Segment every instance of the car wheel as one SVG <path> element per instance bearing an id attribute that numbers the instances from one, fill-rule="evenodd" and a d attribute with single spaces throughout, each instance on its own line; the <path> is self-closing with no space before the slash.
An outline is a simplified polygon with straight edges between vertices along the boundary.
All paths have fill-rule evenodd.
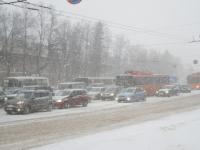
<path id="1" fill-rule="evenodd" d="M 24 112 L 22 113 L 26 114 L 29 114 L 30 112 L 30 107 L 27 106 L 24 108 Z"/>
<path id="2" fill-rule="evenodd" d="M 82 105 L 83 107 L 87 107 L 88 103 L 89 102 L 83 102 Z"/>
<path id="3" fill-rule="evenodd" d="M 10 115 L 12 115 L 12 112 L 10 111 L 5 112 Z"/>
<path id="4" fill-rule="evenodd" d="M 64 103 L 64 108 L 69 108 L 71 106 L 67 103 Z"/>
<path id="5" fill-rule="evenodd" d="M 143 101 L 146 101 L 146 97 L 145 98 L 144 96 Z"/>
<path id="6" fill-rule="evenodd" d="M 52 111 L 52 107 L 53 109 L 52 104 L 49 104 L 47 110 L 47 111 L 51 112 L 49 111 Z"/>

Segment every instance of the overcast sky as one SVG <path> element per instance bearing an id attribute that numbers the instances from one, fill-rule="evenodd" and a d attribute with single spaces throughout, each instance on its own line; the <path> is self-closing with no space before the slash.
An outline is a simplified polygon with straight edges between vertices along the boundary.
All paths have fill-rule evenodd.
<path id="1" fill-rule="evenodd" d="M 45 4 L 52 4 L 56 9 L 83 15 L 97 18 L 111 22 L 115 22 L 121 24 L 129 26 L 133 29 L 137 30 L 141 30 L 146 33 L 129 31 L 118 29 L 111 28 L 112 31 L 116 33 L 122 33 L 131 39 L 132 44 L 137 44 L 144 45 L 144 47 L 152 49 L 163 50 L 167 49 L 168 50 L 175 55 L 181 58 L 183 62 L 190 63 L 194 59 L 200 59 L 200 43 L 193 44 L 189 44 L 186 42 L 192 41 L 193 36 L 198 39 L 200 32 L 200 0 L 83 0 L 80 4 L 76 5 L 72 5 L 67 2 L 67 0 L 27 0 L 30 2 L 37 2 L 41 1 Z M 153 29 L 153 33 L 146 32 Z"/>

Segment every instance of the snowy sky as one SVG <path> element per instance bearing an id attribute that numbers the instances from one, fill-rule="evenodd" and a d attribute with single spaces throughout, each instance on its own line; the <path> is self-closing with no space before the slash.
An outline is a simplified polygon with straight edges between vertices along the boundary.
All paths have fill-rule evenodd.
<path id="1" fill-rule="evenodd" d="M 168 50 L 175 55 L 181 58 L 183 62 L 187 63 L 191 63 L 193 59 L 197 59 L 200 58 L 200 43 L 193 44 L 189 44 L 186 42 L 192 41 L 194 36 L 197 40 L 199 38 L 200 30 L 200 0 L 120 0 L 83 0 L 80 4 L 76 5 L 72 5 L 67 2 L 67 0 L 27 0 L 30 2 L 41 2 L 45 4 L 52 4 L 56 9 L 83 15 L 86 16 L 93 17 L 129 26 L 134 30 L 142 30 L 142 32 L 135 32 L 128 30 L 123 30 L 119 28 L 118 29 L 110 27 L 114 33 L 122 33 L 126 35 L 131 39 L 132 44 L 139 44 L 143 45 L 148 48 L 160 50 Z M 153 33 L 148 33 L 149 30 L 153 30 Z"/>

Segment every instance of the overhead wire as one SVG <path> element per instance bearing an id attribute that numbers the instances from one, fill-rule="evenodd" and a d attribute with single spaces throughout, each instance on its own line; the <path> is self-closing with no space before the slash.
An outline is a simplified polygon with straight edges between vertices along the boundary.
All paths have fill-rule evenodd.
<path id="1" fill-rule="evenodd" d="M 7 2 L 2 1 L 0 4 L 1 5 L 7 5 L 12 4 L 21 3 L 26 1 L 28 0 L 19 0 L 15 1 Z"/>
<path id="2" fill-rule="evenodd" d="M 21 3 L 26 1 L 28 0 L 21 0 L 9 2 L 6 2 L 2 0 L 1 1 L 0 5 L 9 5 L 20 8 L 25 9 L 36 11 L 39 11 L 39 9 L 26 6 L 17 5 L 17 3 Z"/>
<path id="3" fill-rule="evenodd" d="M 23 0 L 19 1 L 14 1 L 26 4 L 26 6 L 16 5 L 10 2 L 9 6 L 10 5 L 12 5 L 16 7 L 28 9 L 33 10 L 39 11 L 39 8 L 47 9 L 55 12 L 59 13 L 59 15 L 71 18 L 72 18 L 72 16 L 77 18 L 75 19 L 80 19 L 90 21 L 100 21 L 104 23 L 104 24 L 109 26 L 113 28 L 121 29 L 127 31 L 131 31 L 136 33 L 140 33 L 147 34 L 153 36 L 158 36 L 163 38 L 174 39 L 178 39 L 178 37 L 176 37 L 173 35 L 165 33 L 162 33 L 157 31 L 145 29 L 137 27 L 130 26 L 118 23 L 112 22 L 113 21 L 108 21 L 101 19 L 87 16 L 70 12 L 63 11 L 59 10 L 46 6 L 39 4 L 32 3 L 27 1 L 28 0 Z M 3 2 L 7 4 L 9 3 Z M 34 7 L 28 7 L 31 6 L 30 5 Z M 183 42 L 186 43 L 188 42 Z M 28 4 L 29 6 L 27 6 Z"/>
<path id="4" fill-rule="evenodd" d="M 77 17 L 78 15 L 78 18 L 83 19 L 91 20 L 100 21 L 106 24 L 106 25 L 118 28 L 125 30 L 131 31 L 139 33 L 147 34 L 151 35 L 158 36 L 162 37 L 170 39 L 169 38 L 177 39 L 182 40 L 183 40 L 182 37 L 177 37 L 179 36 L 169 34 L 156 31 L 142 28 L 130 26 L 114 22 L 110 21 L 108 21 L 101 19 L 93 17 L 91 17 L 75 13 L 64 11 L 59 10 L 46 6 L 39 4 L 32 3 L 27 1 L 24 1 L 23 3 L 37 7 L 42 8 L 48 9 L 56 12 L 64 14 L 68 14 L 67 17 L 71 17 L 69 15 Z"/>

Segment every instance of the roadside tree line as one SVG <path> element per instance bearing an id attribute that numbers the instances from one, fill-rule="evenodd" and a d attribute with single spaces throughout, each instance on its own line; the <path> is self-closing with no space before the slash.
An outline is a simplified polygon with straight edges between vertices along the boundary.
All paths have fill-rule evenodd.
<path id="1" fill-rule="evenodd" d="M 64 17 L 51 10 L 40 9 L 39 11 L 35 12 L 28 10 L 12 10 L 1 7 L 0 12 L 0 70 L 5 73 L 5 76 L 9 76 L 14 72 L 19 72 L 23 75 L 28 75 L 35 74 L 49 77 L 51 82 L 53 83 L 70 80 L 75 77 L 82 76 L 92 76 L 96 77 L 101 76 L 114 76 L 122 73 L 127 70 L 141 70 L 150 71 L 158 73 L 171 73 L 176 74 L 181 65 L 177 59 L 167 51 L 161 53 L 161 52 L 154 50 L 149 50 L 138 45 L 134 45 L 123 35 L 114 35 L 109 28 L 110 27 L 101 22 L 91 22 L 83 20 L 79 21 Z"/>

